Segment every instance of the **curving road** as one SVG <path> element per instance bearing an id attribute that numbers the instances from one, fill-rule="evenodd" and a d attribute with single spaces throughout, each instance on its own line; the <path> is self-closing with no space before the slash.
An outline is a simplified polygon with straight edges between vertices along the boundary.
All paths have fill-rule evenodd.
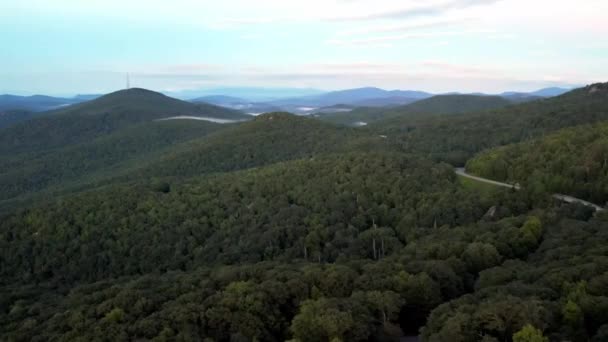
<path id="1" fill-rule="evenodd" d="M 521 188 L 518 184 L 510 184 L 491 180 L 468 174 L 464 168 L 455 168 L 454 170 L 457 175 L 474 180 L 485 183 L 497 186 L 505 187 L 518 190 Z M 553 198 L 554 198 L 567 203 L 578 203 L 593 208 L 597 211 L 602 211 L 606 209 L 593 203 L 577 198 L 568 195 L 560 194 L 553 194 Z"/>

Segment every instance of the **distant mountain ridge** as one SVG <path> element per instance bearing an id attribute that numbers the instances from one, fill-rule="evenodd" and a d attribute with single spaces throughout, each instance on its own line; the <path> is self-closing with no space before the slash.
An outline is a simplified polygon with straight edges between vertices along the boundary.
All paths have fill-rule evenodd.
<path id="1" fill-rule="evenodd" d="M 529 96 L 546 97 L 552 97 L 561 95 L 573 90 L 573 88 L 553 87 L 545 88 L 530 92 L 504 92 L 498 95 L 502 96 L 525 95 Z"/>
<path id="2" fill-rule="evenodd" d="M 177 91 L 168 91 L 163 94 L 184 100 L 190 100 L 202 97 L 220 95 L 224 95 L 239 98 L 247 99 L 248 101 L 261 102 L 270 101 L 282 98 L 298 97 L 305 96 L 317 95 L 325 93 L 325 91 L 311 88 L 292 88 L 270 87 L 220 87 L 222 88 L 204 89 L 197 89 Z"/>
<path id="3" fill-rule="evenodd" d="M 304 106 L 321 107 L 330 106 L 338 104 L 355 104 L 362 101 L 386 98 L 402 98 L 406 101 L 413 101 L 430 97 L 433 94 L 419 91 L 411 91 L 393 90 L 389 91 L 373 87 L 360 88 L 337 91 L 330 92 L 320 95 L 286 99 L 272 101 L 271 104 L 278 106 L 295 105 Z"/>
<path id="4" fill-rule="evenodd" d="M 311 114 L 316 113 L 318 109 L 338 105 L 346 105 L 354 107 L 391 107 L 405 105 L 429 98 L 438 95 L 472 95 L 496 97 L 502 97 L 514 103 L 528 102 L 547 97 L 559 96 L 571 89 L 554 87 L 541 89 L 531 92 L 519 92 L 511 91 L 498 94 L 476 93 L 469 94 L 456 92 L 437 94 L 422 91 L 410 90 L 386 90 L 375 87 L 358 88 L 334 91 L 311 95 L 295 97 L 288 97 L 267 101 L 262 101 L 228 92 L 224 93 L 219 92 L 208 96 L 199 97 L 191 101 L 198 102 L 206 102 L 229 108 L 238 109 L 259 113 L 267 109 L 275 111 L 288 111 L 300 114 Z"/>
<path id="5" fill-rule="evenodd" d="M 236 87 L 202 90 L 188 90 L 176 92 L 164 92 L 168 96 L 195 102 L 203 102 L 256 114 L 266 112 L 283 110 L 301 114 L 310 114 L 316 109 L 340 104 L 356 107 L 378 107 L 406 105 L 410 103 L 437 95 L 464 94 L 457 92 L 438 94 L 413 90 L 387 90 L 375 87 L 366 87 L 333 91 L 324 91 L 306 88 L 271 88 Z M 23 110 L 33 112 L 40 112 L 52 110 L 97 99 L 104 96 L 96 94 L 80 94 L 73 97 L 56 97 L 43 95 L 23 96 L 6 94 L 0 96 L 0 112 L 11 110 Z M 523 92 L 511 91 L 495 94 L 517 103 L 535 100 L 540 98 L 558 96 L 572 89 L 561 87 L 549 87 L 530 92 Z M 470 95 L 495 96 L 487 93 L 474 93 Z"/>
<path id="6" fill-rule="evenodd" d="M 5 94 L 6 95 L 0 95 L 0 111 L 7 110 L 24 110 L 38 112 L 59 108 L 63 106 L 66 106 L 84 101 L 84 100 L 76 97 L 72 98 L 64 98 L 47 96 L 43 95 L 21 96 Z"/>

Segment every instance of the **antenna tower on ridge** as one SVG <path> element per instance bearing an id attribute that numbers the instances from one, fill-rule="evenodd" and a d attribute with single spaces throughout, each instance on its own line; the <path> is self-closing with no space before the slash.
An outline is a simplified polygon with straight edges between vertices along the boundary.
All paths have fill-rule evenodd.
<path id="1" fill-rule="evenodd" d="M 131 74 L 127 73 L 126 78 L 126 89 L 130 89 L 130 75 Z"/>

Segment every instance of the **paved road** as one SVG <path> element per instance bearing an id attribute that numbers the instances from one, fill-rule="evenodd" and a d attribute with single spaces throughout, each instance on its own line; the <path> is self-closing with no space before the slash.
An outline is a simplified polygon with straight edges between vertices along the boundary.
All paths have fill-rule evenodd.
<path id="1" fill-rule="evenodd" d="M 513 188 L 519 191 L 520 187 L 518 184 L 510 184 L 491 180 L 471 175 L 467 173 L 466 174 L 465 168 L 455 168 L 455 172 L 456 174 L 467 178 L 486 183 L 498 186 L 510 188 Z"/>
<path id="2" fill-rule="evenodd" d="M 172 116 L 174 117 L 170 117 L 158 119 L 156 121 L 180 120 L 195 120 L 206 121 L 223 124 L 234 123 L 238 122 L 247 121 L 246 119 L 222 119 L 209 117 L 195 116 Z"/>
<path id="3" fill-rule="evenodd" d="M 521 188 L 518 184 L 510 184 L 491 180 L 471 175 L 466 172 L 465 168 L 455 168 L 455 172 L 457 175 L 478 181 L 498 186 L 510 188 L 518 190 Z M 568 203 L 579 203 L 593 208 L 597 211 L 602 211 L 606 209 L 593 203 L 577 198 L 568 195 L 560 194 L 553 194 L 553 197 L 561 201 Z"/>

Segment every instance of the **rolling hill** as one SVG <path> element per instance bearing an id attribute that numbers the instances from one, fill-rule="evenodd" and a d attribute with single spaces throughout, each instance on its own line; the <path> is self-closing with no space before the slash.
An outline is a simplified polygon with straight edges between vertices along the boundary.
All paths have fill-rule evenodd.
<path id="1" fill-rule="evenodd" d="M 335 152 L 362 151 L 374 150 L 378 151 L 391 150 L 384 138 L 372 133 L 337 127 L 308 118 L 282 113 L 272 113 L 259 116 L 252 121 L 238 124 L 222 125 L 204 121 L 188 120 L 153 121 L 134 124 L 80 143 L 71 144 L 49 150 L 7 155 L 0 167 L 0 208 L 11 206 L 20 201 L 70 192 L 119 181 L 153 177 L 170 177 L 183 178 L 207 173 L 224 172 L 262 166 L 284 161 L 312 157 Z"/>
<path id="2" fill-rule="evenodd" d="M 228 341 L 232 330 L 253 338 L 271 341 L 283 340 L 292 334 L 288 328 L 306 302 L 318 295 L 334 300 L 341 297 L 361 305 L 354 336 L 382 336 L 384 327 L 372 303 L 376 292 L 400 308 L 404 300 L 417 305 L 406 310 L 409 328 L 417 329 L 414 317 L 425 317 L 435 304 L 463 292 L 461 278 L 469 276 L 468 270 L 442 262 L 425 265 L 402 248 L 409 229 L 403 220 L 422 226 L 467 224 L 482 216 L 487 206 L 475 193 L 461 188 L 454 177 L 450 167 L 399 154 L 381 153 L 346 153 L 307 158 L 245 171 L 192 178 L 182 183 L 169 179 L 165 186 L 159 187 L 143 179 L 66 197 L 61 200 L 13 213 L 0 220 L 0 290 L 2 307 L 12 307 L 12 315 L 0 314 L 0 335 L 20 339 L 31 337 L 69 339 L 76 336 L 97 340 L 103 335 L 110 339 L 120 336 L 153 338 L 161 334 L 164 315 L 172 317 L 168 322 L 195 327 L 197 323 L 179 315 L 183 310 L 201 312 L 204 328 L 191 330 L 187 339 L 210 335 Z M 221 327 L 236 321 L 228 315 L 250 315 L 250 309 L 265 317 L 271 313 L 279 320 L 255 318 L 256 329 L 250 331 L 244 327 Z M 99 329 L 61 328 L 61 323 L 53 319 L 60 311 L 70 317 L 77 315 L 85 325 L 99 319 Z M 449 213 L 454 202 L 477 207 L 457 217 L 450 215 L 437 216 L 436 212 Z M 123 283 L 137 282 L 130 293 L 122 292 Z M 435 247 L 420 237 L 421 251 Z M 38 301 L 38 310 L 19 310 Z M 25 329 L 27 320 L 45 322 Z M 262 305 L 244 305 L 240 300 L 266 303 Z M 386 279 L 381 285 L 369 280 L 375 277 Z M 48 297 L 46 286 L 53 287 L 56 294 Z M 390 319 L 397 324 L 400 316 L 394 311 Z M 168 274 L 176 275 L 175 282 L 164 280 Z M 112 331 L 106 330 L 106 323 L 115 327 Z M 11 284 L 22 284 L 9 292 Z M 466 246 L 466 239 L 459 237 L 459 242 Z M 265 287 L 268 295 L 258 292 Z M 431 258 L 424 253 L 417 258 Z"/>
<path id="3" fill-rule="evenodd" d="M 527 142 L 502 147 L 485 151 L 467 162 L 468 171 L 487 178 L 503 181 L 518 182 L 524 186 L 550 192 L 567 194 L 601 204 L 608 202 L 608 122 L 578 126 L 557 131 L 541 138 L 537 138 Z"/>
<path id="4" fill-rule="evenodd" d="M 248 115 L 236 111 L 207 104 L 195 104 L 171 98 L 158 93 L 142 89 L 130 89 L 120 91 L 103 96 L 94 100 L 75 105 L 64 109 L 45 113 L 35 119 L 22 122 L 0 131 L 0 155 L 46 150 L 84 142 L 110 133 L 130 125 L 176 116 L 200 116 L 224 119 L 251 119 Z"/>
<path id="5" fill-rule="evenodd" d="M 329 113 L 317 116 L 322 120 L 344 125 L 354 125 L 362 122 L 367 124 L 391 118 L 407 119 L 428 117 L 429 115 L 458 114 L 473 112 L 504 107 L 511 105 L 513 103 L 508 100 L 498 96 L 466 95 L 439 95 L 417 101 L 408 105 L 390 108 L 358 108 L 349 112 L 337 113 Z"/>
<path id="6" fill-rule="evenodd" d="M 71 105 L 77 103 L 84 101 L 85 100 L 77 97 L 71 98 L 63 98 L 40 95 L 25 96 L 10 95 L 6 94 L 4 95 L 0 95 L 0 111 L 11 110 L 23 110 L 36 112 L 45 111 Z"/>
<path id="7" fill-rule="evenodd" d="M 344 127 L 338 127 L 310 118 L 292 115 L 287 113 L 267 113 L 257 117 L 252 121 L 233 126 L 201 139 L 196 140 L 173 149 L 170 153 L 165 154 L 162 159 L 141 170 L 144 176 L 175 176 L 186 177 L 206 173 L 231 171 L 261 166 L 289 160 L 314 157 L 322 154 L 353 151 L 391 150 L 385 139 L 375 134 Z"/>
<path id="8" fill-rule="evenodd" d="M 561 95 L 566 93 L 572 90 L 572 88 L 548 87 L 550 88 L 545 88 L 541 89 L 528 93 L 528 94 L 532 96 L 547 97 L 553 97 Z"/>
<path id="9" fill-rule="evenodd" d="M 38 117 L 0 129 L 0 157 L 3 161 L 0 166 L 0 207 L 8 207 L 26 200 L 45 197 L 91 186 L 98 182 L 113 178 L 129 169 L 138 167 L 160 157 L 163 151 L 181 143 L 203 137 L 228 126 L 197 120 L 176 120 L 158 121 L 158 119 L 176 116 L 188 116 L 227 119 L 250 119 L 250 116 L 231 110 L 207 104 L 194 104 L 170 98 L 161 94 L 141 89 L 131 89 L 114 93 L 58 111 L 44 113 Z"/>
<path id="10" fill-rule="evenodd" d="M 413 151 L 461 166 L 471 157 L 478 152 L 488 148 L 524 141 L 564 128 L 608 120 L 608 83 L 590 85 L 586 87 L 577 89 L 560 96 L 506 107 L 501 109 L 453 116 L 441 116 L 413 119 L 407 116 L 390 118 L 373 124 L 371 128 L 398 141 L 406 151 Z"/>
<path id="11" fill-rule="evenodd" d="M 110 179 L 158 158 L 166 151 L 183 142 L 203 137 L 213 132 L 226 128 L 224 125 L 203 121 L 172 120 L 172 121 L 155 121 L 132 125 L 105 135 L 100 136 L 87 141 L 56 148 L 49 151 L 12 155 L 3 157 L 3 162 L 0 166 L 0 208 L 12 205 L 22 200 L 40 197 L 52 198 L 52 194 L 59 194 L 89 187 L 99 182 Z"/>

